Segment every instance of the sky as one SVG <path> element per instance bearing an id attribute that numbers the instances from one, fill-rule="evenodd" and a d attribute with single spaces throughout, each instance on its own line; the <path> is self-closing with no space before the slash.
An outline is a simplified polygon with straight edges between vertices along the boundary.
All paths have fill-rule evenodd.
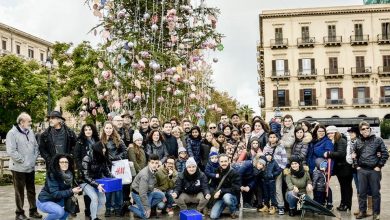
<path id="1" fill-rule="evenodd" d="M 231 96 L 239 101 L 241 105 L 248 105 L 254 109 L 256 113 L 260 112 L 258 104 L 259 97 L 258 92 L 259 87 L 257 83 L 258 75 L 257 70 L 256 43 L 260 39 L 258 27 L 258 16 L 262 10 L 313 7 L 339 6 L 342 5 L 361 5 L 364 0 L 249 0 L 207 0 L 207 5 L 219 7 L 221 12 L 217 25 L 217 30 L 227 36 L 223 39 L 224 51 L 210 55 L 218 58 L 218 62 L 213 65 L 213 76 L 214 86 L 221 91 L 227 91 Z M 84 4 L 86 0 L 0 0 L 0 22 L 14 27 L 28 33 L 52 42 L 58 41 L 63 42 L 72 42 L 76 45 L 84 40 L 90 41 L 94 44 L 100 42 L 100 38 L 87 33 L 98 23 L 97 18 L 93 16 L 91 11 L 88 6 Z"/>

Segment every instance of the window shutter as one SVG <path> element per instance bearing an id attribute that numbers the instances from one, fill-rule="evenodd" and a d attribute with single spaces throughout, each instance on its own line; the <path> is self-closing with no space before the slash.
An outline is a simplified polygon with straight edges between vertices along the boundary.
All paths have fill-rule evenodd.
<path id="1" fill-rule="evenodd" d="M 370 88 L 369 87 L 365 87 L 365 98 L 370 98 Z"/>
<path id="2" fill-rule="evenodd" d="M 326 99 L 331 99 L 331 95 L 330 92 L 331 94 L 331 89 L 329 88 L 327 88 L 326 91 Z"/>
<path id="3" fill-rule="evenodd" d="M 353 90 L 353 98 L 357 99 L 355 98 L 357 98 L 357 94 L 358 90 L 357 92 L 358 88 L 356 87 L 354 87 Z"/>
<path id="4" fill-rule="evenodd" d="M 381 86 L 380 89 L 380 97 L 384 97 L 385 95 L 385 86 Z"/>
<path id="5" fill-rule="evenodd" d="M 272 60 L 272 72 L 273 74 L 276 73 L 276 60 Z"/>
<path id="6" fill-rule="evenodd" d="M 278 102 L 277 90 L 273 90 L 273 107 L 276 107 Z"/>
<path id="7" fill-rule="evenodd" d="M 290 106 L 290 102 L 288 101 L 290 101 L 289 96 L 289 90 L 285 90 L 285 100 L 286 106 Z"/>
<path id="8" fill-rule="evenodd" d="M 304 90 L 302 89 L 300 89 L 300 98 L 299 102 L 303 102 L 304 100 Z"/>
<path id="9" fill-rule="evenodd" d="M 284 65 L 285 73 L 287 73 L 289 69 L 288 66 L 288 60 L 286 60 L 288 59 L 284 60 Z"/>
<path id="10" fill-rule="evenodd" d="M 339 94 L 338 92 L 339 99 L 343 99 L 343 88 L 339 88 Z"/>
<path id="11" fill-rule="evenodd" d="M 302 72 L 303 69 L 302 64 L 302 59 L 298 59 L 299 68 L 299 72 Z"/>
<path id="12" fill-rule="evenodd" d="M 312 96 L 313 104 L 317 104 L 315 103 L 316 101 L 316 89 L 312 89 Z"/>
<path id="13" fill-rule="evenodd" d="M 315 60 L 313 57 L 311 60 L 311 72 L 314 73 L 315 73 Z"/>

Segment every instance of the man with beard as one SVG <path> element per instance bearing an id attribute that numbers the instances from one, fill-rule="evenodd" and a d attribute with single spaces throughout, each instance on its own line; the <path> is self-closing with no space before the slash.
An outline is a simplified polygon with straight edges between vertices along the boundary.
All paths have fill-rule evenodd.
<path id="1" fill-rule="evenodd" d="M 149 119 L 146 117 L 141 117 L 140 122 L 139 132 L 140 132 L 143 137 L 143 141 L 142 145 L 145 147 L 147 143 L 147 138 L 151 130 L 149 126 Z"/>
<path id="2" fill-rule="evenodd" d="M 177 177 L 177 172 L 175 168 L 175 159 L 171 155 L 164 164 L 164 165 L 160 167 L 156 174 L 156 181 L 157 179 L 156 187 L 157 189 L 162 191 L 165 195 L 167 199 L 166 210 L 169 216 L 173 216 L 174 215 L 173 206 L 174 201 L 171 195 L 173 191 Z"/>
<path id="3" fill-rule="evenodd" d="M 77 138 L 75 134 L 71 129 L 67 127 L 65 123 L 65 119 L 63 118 L 61 113 L 57 111 L 52 111 L 48 117 L 49 119 L 49 127 L 42 133 L 39 148 L 41 156 L 43 157 L 46 163 L 47 169 L 53 157 L 57 154 L 72 154 L 77 141 Z"/>
<path id="4" fill-rule="evenodd" d="M 150 125 L 151 129 L 155 129 L 159 130 L 160 128 L 160 124 L 158 123 L 160 123 L 158 118 L 156 117 L 158 116 L 152 116 L 150 119 Z"/>
<path id="5" fill-rule="evenodd" d="M 218 124 L 218 129 L 219 131 L 223 131 L 223 128 L 227 126 L 228 124 L 229 126 L 229 119 L 227 115 L 228 114 L 223 113 L 220 117 L 220 122 Z"/>
<path id="6" fill-rule="evenodd" d="M 168 154 L 169 156 L 173 156 L 175 158 L 179 157 L 178 156 L 178 143 L 175 137 L 171 134 L 172 130 L 172 126 L 170 122 L 166 121 L 168 122 L 164 122 L 162 131 L 165 139 L 165 144 L 167 148 Z"/>
<path id="7" fill-rule="evenodd" d="M 234 128 L 238 129 L 240 128 L 239 123 L 240 125 L 240 118 L 238 114 L 236 113 L 235 113 L 231 115 L 231 121 Z"/>
<path id="8" fill-rule="evenodd" d="M 183 129 L 185 133 L 185 140 L 186 140 L 190 133 L 192 127 L 192 123 L 191 121 L 187 119 L 183 119 L 182 121 Z"/>
<path id="9" fill-rule="evenodd" d="M 132 121 L 133 117 L 131 113 L 130 115 L 130 111 L 129 113 L 128 111 L 121 115 L 121 116 L 123 119 L 123 126 L 120 132 L 123 140 L 127 148 L 129 145 L 129 144 L 133 143 L 132 136 L 133 138 L 134 131 L 132 128 Z"/>
<path id="10" fill-rule="evenodd" d="M 240 195 L 241 179 L 239 174 L 234 170 L 230 166 L 229 157 L 225 154 L 221 154 L 219 157 L 219 164 L 220 166 L 217 171 L 217 174 L 219 174 L 220 178 L 214 179 L 212 180 L 211 184 L 210 184 L 212 188 L 216 188 L 214 193 L 213 198 L 215 202 L 212 208 L 210 216 L 211 219 L 218 219 L 226 206 L 229 208 L 231 218 L 233 219 L 237 218 L 237 206 L 239 201 Z M 219 185 L 221 186 L 216 189 Z M 223 180 L 221 179 L 226 178 Z"/>

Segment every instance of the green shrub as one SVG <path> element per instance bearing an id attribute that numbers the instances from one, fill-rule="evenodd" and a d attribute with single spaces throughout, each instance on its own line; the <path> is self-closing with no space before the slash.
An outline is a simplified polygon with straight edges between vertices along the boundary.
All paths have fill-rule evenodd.
<path id="1" fill-rule="evenodd" d="M 46 176 L 46 172 L 44 171 L 36 171 L 35 176 L 35 184 L 38 185 L 44 185 L 45 183 Z"/>
<path id="2" fill-rule="evenodd" d="M 10 174 L 3 174 L 3 176 L 4 177 L 0 178 L 0 186 L 2 186 L 11 185 L 12 183 L 12 175 Z"/>
<path id="3" fill-rule="evenodd" d="M 381 123 L 380 125 L 381 137 L 385 139 L 389 139 L 390 137 L 390 119 L 384 119 Z"/>

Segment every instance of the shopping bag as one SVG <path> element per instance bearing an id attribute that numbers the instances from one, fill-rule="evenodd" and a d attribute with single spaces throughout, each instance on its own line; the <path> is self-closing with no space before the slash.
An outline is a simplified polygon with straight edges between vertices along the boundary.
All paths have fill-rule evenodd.
<path id="1" fill-rule="evenodd" d="M 112 161 L 112 167 L 111 171 L 114 177 L 123 179 L 122 180 L 122 185 L 126 184 L 130 184 L 132 181 L 132 177 L 130 168 L 129 163 L 127 159 L 123 159 L 125 160 Z"/>

